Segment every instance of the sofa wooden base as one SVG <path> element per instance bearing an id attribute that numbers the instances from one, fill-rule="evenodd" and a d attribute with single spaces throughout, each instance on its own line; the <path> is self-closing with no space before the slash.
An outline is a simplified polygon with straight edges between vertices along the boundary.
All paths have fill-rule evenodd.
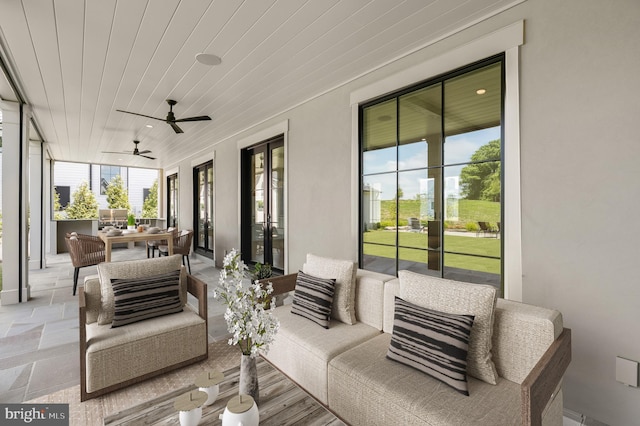
<path id="1" fill-rule="evenodd" d="M 155 371 L 117 384 L 89 393 L 86 390 L 86 381 L 81 378 L 81 402 L 82 402 L 110 393 L 158 376 L 162 375 L 171 371 L 208 359 L 208 353 L 197 357 L 193 358 L 168 367 L 163 368 Z"/>

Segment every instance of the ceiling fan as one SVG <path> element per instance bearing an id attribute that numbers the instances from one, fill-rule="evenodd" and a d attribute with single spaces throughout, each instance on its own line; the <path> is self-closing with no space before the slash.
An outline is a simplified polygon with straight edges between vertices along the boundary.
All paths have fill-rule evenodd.
<path id="1" fill-rule="evenodd" d="M 165 119 L 150 116 L 133 112 L 126 111 L 117 109 L 116 111 L 131 114 L 140 116 L 156 120 L 163 121 L 170 125 L 177 134 L 184 133 L 183 130 L 175 123 L 184 122 L 207 121 L 212 119 L 208 116 L 199 116 L 177 119 L 176 119 L 174 114 L 172 110 L 173 106 L 177 104 L 177 101 L 170 99 L 166 100 L 170 107 L 170 109 Z"/>
<path id="2" fill-rule="evenodd" d="M 144 155 L 153 152 L 149 150 L 139 151 L 138 147 L 139 141 L 134 139 L 133 143 L 135 144 L 135 148 L 133 152 L 127 151 L 115 152 L 107 151 L 103 151 L 103 153 L 121 154 L 125 153 L 130 155 L 139 156 L 150 159 L 154 160 L 157 158 L 146 155 Z"/>

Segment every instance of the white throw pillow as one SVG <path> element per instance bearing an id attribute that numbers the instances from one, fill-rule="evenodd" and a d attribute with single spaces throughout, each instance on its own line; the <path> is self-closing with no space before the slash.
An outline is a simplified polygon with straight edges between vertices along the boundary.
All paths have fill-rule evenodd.
<path id="1" fill-rule="evenodd" d="M 316 277 L 327 279 L 335 279 L 336 283 L 332 309 L 331 317 L 346 324 L 352 325 L 356 323 L 355 305 L 356 275 L 357 269 L 354 262 L 345 260 L 341 260 L 321 257 L 308 253 L 306 262 L 303 266 L 303 272 Z"/>
<path id="2" fill-rule="evenodd" d="M 180 298 L 183 306 L 187 300 L 186 285 L 186 272 L 182 265 L 180 255 L 173 255 L 175 256 L 130 261 L 118 262 L 100 263 L 97 268 L 100 282 L 101 294 L 101 307 L 97 321 L 99 325 L 104 325 L 111 324 L 113 320 L 115 306 L 114 295 L 111 280 L 112 278 L 123 279 L 134 279 L 168 273 L 175 270 L 181 270 L 180 281 Z"/>
<path id="3" fill-rule="evenodd" d="M 400 297 L 409 302 L 430 309 L 453 314 L 475 315 L 469 341 L 467 361 L 467 373 L 472 376 L 491 384 L 496 384 L 497 378 L 497 372 L 491 354 L 495 307 L 497 298 L 497 290 L 494 286 L 467 283 L 439 278 L 402 270 L 398 274 L 400 282 Z"/>

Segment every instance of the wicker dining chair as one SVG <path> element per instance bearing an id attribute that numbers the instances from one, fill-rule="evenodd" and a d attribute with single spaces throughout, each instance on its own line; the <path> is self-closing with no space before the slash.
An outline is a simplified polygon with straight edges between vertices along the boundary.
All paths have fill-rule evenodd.
<path id="1" fill-rule="evenodd" d="M 155 256 L 155 250 L 161 245 L 166 245 L 168 241 L 164 240 L 154 240 L 150 241 L 146 241 L 146 252 L 147 258 L 154 258 Z M 175 237 L 178 231 L 176 228 L 170 227 L 164 232 L 170 232 L 175 235 L 173 236 Z"/>
<path id="2" fill-rule="evenodd" d="M 74 232 L 66 234 L 65 241 L 74 269 L 74 277 L 73 296 L 76 292 L 79 273 L 79 269 L 83 267 L 96 265 L 105 261 L 105 243 L 99 237 L 85 234 L 79 234 Z"/>
<path id="3" fill-rule="evenodd" d="M 191 274 L 189 255 L 191 251 L 191 247 L 193 235 L 193 230 L 182 230 L 178 235 L 174 237 L 173 244 L 173 254 L 182 254 L 182 261 L 184 266 L 186 257 L 187 262 L 187 266 L 189 274 Z M 158 247 L 159 253 L 159 257 L 163 255 L 168 256 L 168 245 L 161 245 Z"/>

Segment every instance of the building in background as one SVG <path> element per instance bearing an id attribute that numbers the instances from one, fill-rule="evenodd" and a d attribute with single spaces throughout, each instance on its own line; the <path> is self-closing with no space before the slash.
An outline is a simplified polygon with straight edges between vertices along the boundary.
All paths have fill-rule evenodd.
<path id="1" fill-rule="evenodd" d="M 72 201 L 73 194 L 79 185 L 84 182 L 88 183 L 98 202 L 100 210 L 108 208 L 107 199 L 105 192 L 106 187 L 113 177 L 121 175 L 128 193 L 129 201 L 133 214 L 137 216 L 141 214 L 144 201 L 149 194 L 150 189 L 159 176 L 158 170 L 154 169 L 134 168 L 109 165 L 63 162 L 55 162 L 53 170 L 53 184 L 60 197 L 61 208 L 65 209 Z"/>

